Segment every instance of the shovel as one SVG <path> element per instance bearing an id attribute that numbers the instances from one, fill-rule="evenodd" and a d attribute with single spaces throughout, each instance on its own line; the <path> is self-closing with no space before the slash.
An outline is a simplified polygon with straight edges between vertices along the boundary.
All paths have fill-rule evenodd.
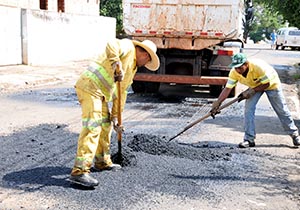
<path id="1" fill-rule="evenodd" d="M 118 149 L 117 153 L 112 156 L 113 162 L 117 163 L 121 165 L 122 165 L 123 160 L 122 149 L 122 132 L 117 132 L 118 148 Z M 117 83 L 117 95 L 118 99 L 117 101 L 118 105 L 117 116 L 118 125 L 121 126 L 122 124 L 121 101 L 121 83 L 119 80 Z M 118 74 L 120 70 L 118 65 L 116 70 L 117 72 Z"/>
<path id="2" fill-rule="evenodd" d="M 211 116 L 211 113 L 210 112 L 208 113 L 202 117 L 189 124 L 180 132 L 176 135 L 171 138 L 170 138 L 168 142 L 172 141 L 174 139 L 183 133 L 187 130 L 189 129 L 198 123 Z M 220 105 L 219 111 L 229 106 L 238 101 L 240 101 L 242 100 L 238 97 L 236 98 L 221 106 Z"/>
<path id="3" fill-rule="evenodd" d="M 119 81 L 117 82 L 118 94 L 118 115 L 117 117 L 118 121 L 118 125 L 120 126 L 122 125 L 122 121 L 121 104 L 121 82 Z M 122 159 L 122 132 L 118 132 L 117 134 L 118 146 L 118 157 L 119 157 L 121 161 Z M 117 73 L 119 73 L 120 72 L 119 65 L 117 68 Z"/>

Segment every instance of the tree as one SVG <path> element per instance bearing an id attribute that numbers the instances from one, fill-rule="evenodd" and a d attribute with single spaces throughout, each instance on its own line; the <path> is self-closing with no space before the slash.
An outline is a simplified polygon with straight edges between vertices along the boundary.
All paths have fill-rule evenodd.
<path id="1" fill-rule="evenodd" d="M 100 15 L 109 17 L 113 17 L 116 18 L 116 22 L 117 22 L 116 26 L 116 30 L 117 34 L 119 34 L 123 32 L 123 23 L 122 18 L 123 20 L 122 11 L 123 13 L 122 4 L 122 0 L 101 0 L 100 3 Z"/>
<path id="2" fill-rule="evenodd" d="M 252 0 L 244 0 L 245 10 L 245 18 L 243 20 L 243 27 L 244 31 L 243 33 L 243 37 L 245 44 L 247 41 L 247 37 L 248 39 L 249 34 L 253 27 L 252 26 L 254 18 L 254 9 L 252 4 Z"/>
<path id="3" fill-rule="evenodd" d="M 288 21 L 289 25 L 291 26 L 300 27 L 300 17 L 299 19 L 300 13 L 300 7 L 299 0 L 257 0 L 257 2 L 262 3 L 264 3 L 271 11 L 276 12 L 281 15 L 283 16 L 284 20 Z"/>
<path id="4" fill-rule="evenodd" d="M 283 16 L 279 14 L 280 13 L 276 11 L 267 6 L 264 2 L 266 0 L 257 0 L 253 5 L 254 9 L 255 7 L 252 23 L 250 26 L 249 33 L 249 37 L 255 42 L 262 41 L 260 40 L 270 39 L 270 35 L 273 30 L 273 29 L 277 29 L 283 26 L 284 24 Z"/>

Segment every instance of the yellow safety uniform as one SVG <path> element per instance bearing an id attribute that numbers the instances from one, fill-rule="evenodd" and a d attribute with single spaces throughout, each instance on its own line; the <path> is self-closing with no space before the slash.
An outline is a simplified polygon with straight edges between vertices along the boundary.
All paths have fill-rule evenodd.
<path id="1" fill-rule="evenodd" d="M 112 163 L 110 155 L 110 144 L 112 129 L 113 127 L 111 121 L 112 118 L 117 117 L 118 108 L 117 87 L 114 78 L 115 71 L 113 67 L 115 62 L 121 62 L 124 75 L 124 78 L 121 83 L 121 110 L 124 110 L 127 94 L 127 89 L 129 88 L 133 81 L 134 76 L 137 70 L 136 61 L 136 54 L 135 47 L 132 41 L 128 39 L 116 39 L 108 43 L 103 53 L 101 53 L 81 75 L 75 86 L 77 95 L 82 109 L 82 129 L 78 141 L 77 153 L 74 166 L 71 173 L 73 175 L 78 175 L 89 172 L 95 157 L 95 166 L 100 169 L 110 166 Z M 110 113 L 108 102 L 113 102 Z"/>
<path id="2" fill-rule="evenodd" d="M 274 68 L 262 60 L 254 59 L 248 60 L 249 66 L 249 71 L 246 77 L 246 78 L 237 72 L 234 68 L 230 71 L 228 80 L 226 86 L 227 88 L 231 88 L 235 87 L 238 81 L 242 84 L 243 84 L 251 88 L 254 88 L 262 84 L 270 83 L 269 87 L 265 89 L 267 90 L 271 90 L 278 89 L 280 84 L 280 80 L 278 75 Z"/>

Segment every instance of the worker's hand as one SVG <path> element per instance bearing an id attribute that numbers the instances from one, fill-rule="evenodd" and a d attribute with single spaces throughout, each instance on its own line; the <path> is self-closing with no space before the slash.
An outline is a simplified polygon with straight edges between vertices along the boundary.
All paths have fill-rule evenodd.
<path id="1" fill-rule="evenodd" d="M 212 117 L 215 118 L 215 115 L 220 113 L 220 110 L 219 110 L 221 103 L 219 100 L 217 100 L 212 103 L 212 107 L 210 111 Z"/>
<path id="2" fill-rule="evenodd" d="M 120 82 L 124 79 L 124 75 L 123 70 L 119 70 L 121 71 L 118 73 L 115 72 L 114 77 L 115 82 Z"/>
<path id="3" fill-rule="evenodd" d="M 242 100 L 251 98 L 255 93 L 255 90 L 253 88 L 249 88 L 241 93 L 240 94 L 238 97 L 239 98 L 238 102 L 242 101 Z"/>
<path id="4" fill-rule="evenodd" d="M 118 133 L 123 133 L 125 130 L 123 126 L 124 125 L 119 125 L 118 122 L 117 118 L 113 118 L 112 121 L 114 130 Z"/>
<path id="5" fill-rule="evenodd" d="M 119 62 L 114 62 L 112 65 L 112 67 L 114 71 L 114 78 L 115 82 L 121 82 L 124 78 L 124 71 L 122 67 L 122 63 L 118 61 Z"/>

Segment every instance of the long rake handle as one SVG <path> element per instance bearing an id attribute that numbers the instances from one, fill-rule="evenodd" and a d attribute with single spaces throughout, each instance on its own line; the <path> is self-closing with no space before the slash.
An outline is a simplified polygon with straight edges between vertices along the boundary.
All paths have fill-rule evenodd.
<path id="1" fill-rule="evenodd" d="M 189 129 L 198 123 L 211 116 L 211 113 L 210 112 L 208 113 L 202 117 L 187 125 L 182 131 L 171 138 L 170 137 L 169 142 L 171 141 L 183 133 L 187 130 Z M 240 99 L 241 98 L 236 98 L 232 100 L 225 104 L 221 106 L 220 106 L 219 110 L 221 110 L 231 105 Z"/>

